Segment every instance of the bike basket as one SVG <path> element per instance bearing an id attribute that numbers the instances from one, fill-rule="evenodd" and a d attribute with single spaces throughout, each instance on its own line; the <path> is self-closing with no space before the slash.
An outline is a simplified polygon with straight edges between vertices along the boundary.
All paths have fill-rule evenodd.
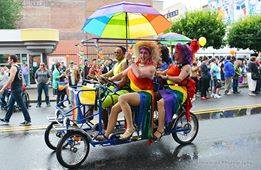
<path id="1" fill-rule="evenodd" d="M 95 105 L 96 101 L 96 89 L 92 87 L 84 86 L 83 86 L 79 89 L 81 90 L 83 90 L 79 92 L 79 100 L 82 105 Z"/>

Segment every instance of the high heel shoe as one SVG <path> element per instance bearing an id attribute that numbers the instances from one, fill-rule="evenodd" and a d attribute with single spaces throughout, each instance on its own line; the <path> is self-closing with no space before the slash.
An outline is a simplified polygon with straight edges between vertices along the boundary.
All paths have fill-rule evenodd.
<path id="1" fill-rule="evenodd" d="M 158 141 L 161 140 L 161 139 L 164 134 L 164 129 L 162 132 L 158 130 L 156 130 L 153 135 L 153 139 L 154 141 Z M 160 136 L 156 136 L 155 134 L 156 132 L 160 134 Z"/>
<path id="2" fill-rule="evenodd" d="M 131 128 L 133 129 L 128 129 L 121 135 L 120 135 L 119 139 L 122 140 L 126 140 L 130 138 L 135 131 L 135 128 Z"/>

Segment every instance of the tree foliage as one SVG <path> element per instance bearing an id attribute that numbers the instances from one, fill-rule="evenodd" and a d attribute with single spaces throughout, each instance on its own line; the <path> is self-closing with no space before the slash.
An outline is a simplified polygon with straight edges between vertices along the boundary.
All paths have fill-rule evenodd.
<path id="1" fill-rule="evenodd" d="M 225 35 L 225 31 L 226 25 L 223 23 L 221 18 L 219 17 L 217 12 L 209 11 L 197 11 L 193 12 L 189 12 L 185 14 L 186 15 L 182 17 L 178 20 L 173 22 L 173 24 L 170 31 L 175 32 L 184 35 L 192 39 L 197 39 L 203 36 L 207 39 L 207 43 L 206 43 L 205 47 L 212 46 L 214 47 L 212 48 L 220 48 L 223 44 L 223 39 Z"/>
<path id="2" fill-rule="evenodd" d="M 242 20 L 233 24 L 230 29 L 228 35 L 228 44 L 232 47 L 247 49 L 248 48 L 255 51 L 261 51 L 261 16 L 251 16 L 246 18 L 245 18 Z"/>
<path id="3" fill-rule="evenodd" d="M 0 29 L 12 29 L 16 28 L 16 24 L 21 18 L 22 1 L 18 0 L 0 0 Z"/>

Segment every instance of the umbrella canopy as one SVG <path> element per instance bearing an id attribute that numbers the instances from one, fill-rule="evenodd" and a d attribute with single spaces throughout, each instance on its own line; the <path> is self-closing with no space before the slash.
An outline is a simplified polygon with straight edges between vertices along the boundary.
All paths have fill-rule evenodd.
<path id="1" fill-rule="evenodd" d="M 82 29 L 84 32 L 92 34 L 102 38 L 122 38 L 126 39 L 131 38 L 138 38 L 151 36 L 155 36 L 161 33 L 171 27 L 171 23 L 167 19 L 151 6 L 143 3 L 121 2 L 110 5 L 105 6 L 100 8 L 91 15 L 86 21 Z"/>
<path id="2" fill-rule="evenodd" d="M 160 39 L 161 44 L 170 45 L 176 45 L 178 43 L 185 44 L 191 41 L 191 39 L 183 35 L 176 33 L 170 33 L 172 32 L 164 34 L 158 36 L 159 41 Z"/>

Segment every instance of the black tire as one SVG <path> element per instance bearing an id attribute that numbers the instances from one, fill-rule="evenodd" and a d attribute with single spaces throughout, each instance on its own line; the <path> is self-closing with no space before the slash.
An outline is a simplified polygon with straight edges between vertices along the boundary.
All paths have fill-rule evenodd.
<path id="1" fill-rule="evenodd" d="M 196 116 L 192 113 L 190 113 L 191 117 L 191 121 L 189 123 L 187 120 L 185 116 L 185 114 L 180 114 L 176 119 L 174 122 L 172 130 L 173 130 L 172 135 L 175 141 L 180 144 L 182 145 L 189 144 L 194 140 L 197 135 L 199 127 L 198 120 Z M 176 129 L 177 131 L 179 127 L 183 128 L 187 128 L 189 130 L 179 131 L 181 132 L 176 132 Z M 181 138 L 181 136 L 184 136 L 184 139 Z M 191 136 L 188 136 L 189 135 Z"/>
<path id="2" fill-rule="evenodd" d="M 88 155 L 89 154 L 90 146 L 89 142 L 86 135 L 82 132 L 78 130 L 71 130 L 73 131 L 69 131 L 66 135 L 62 137 L 57 146 L 56 153 L 57 158 L 60 164 L 67 168 L 76 168 L 78 167 L 84 162 Z M 79 145 L 79 143 L 84 143 L 84 150 L 82 155 L 78 157 L 82 157 L 75 163 L 69 162 L 73 160 L 72 155 L 77 153 L 79 149 L 78 150 L 75 146 Z M 68 152 L 70 154 L 68 155 L 62 155 L 67 153 L 64 152 Z M 64 159 L 68 158 L 68 162 Z"/>
<path id="3" fill-rule="evenodd" d="M 51 124 L 49 124 L 45 131 L 44 135 L 44 139 L 46 144 L 50 149 L 55 150 L 56 150 L 57 146 L 57 145 L 59 141 L 62 136 L 57 134 L 58 133 L 53 127 L 54 124 L 59 124 L 56 122 L 51 122 Z M 57 138 L 57 142 L 51 142 L 50 137 L 51 131 L 54 130 L 56 138 Z"/>

